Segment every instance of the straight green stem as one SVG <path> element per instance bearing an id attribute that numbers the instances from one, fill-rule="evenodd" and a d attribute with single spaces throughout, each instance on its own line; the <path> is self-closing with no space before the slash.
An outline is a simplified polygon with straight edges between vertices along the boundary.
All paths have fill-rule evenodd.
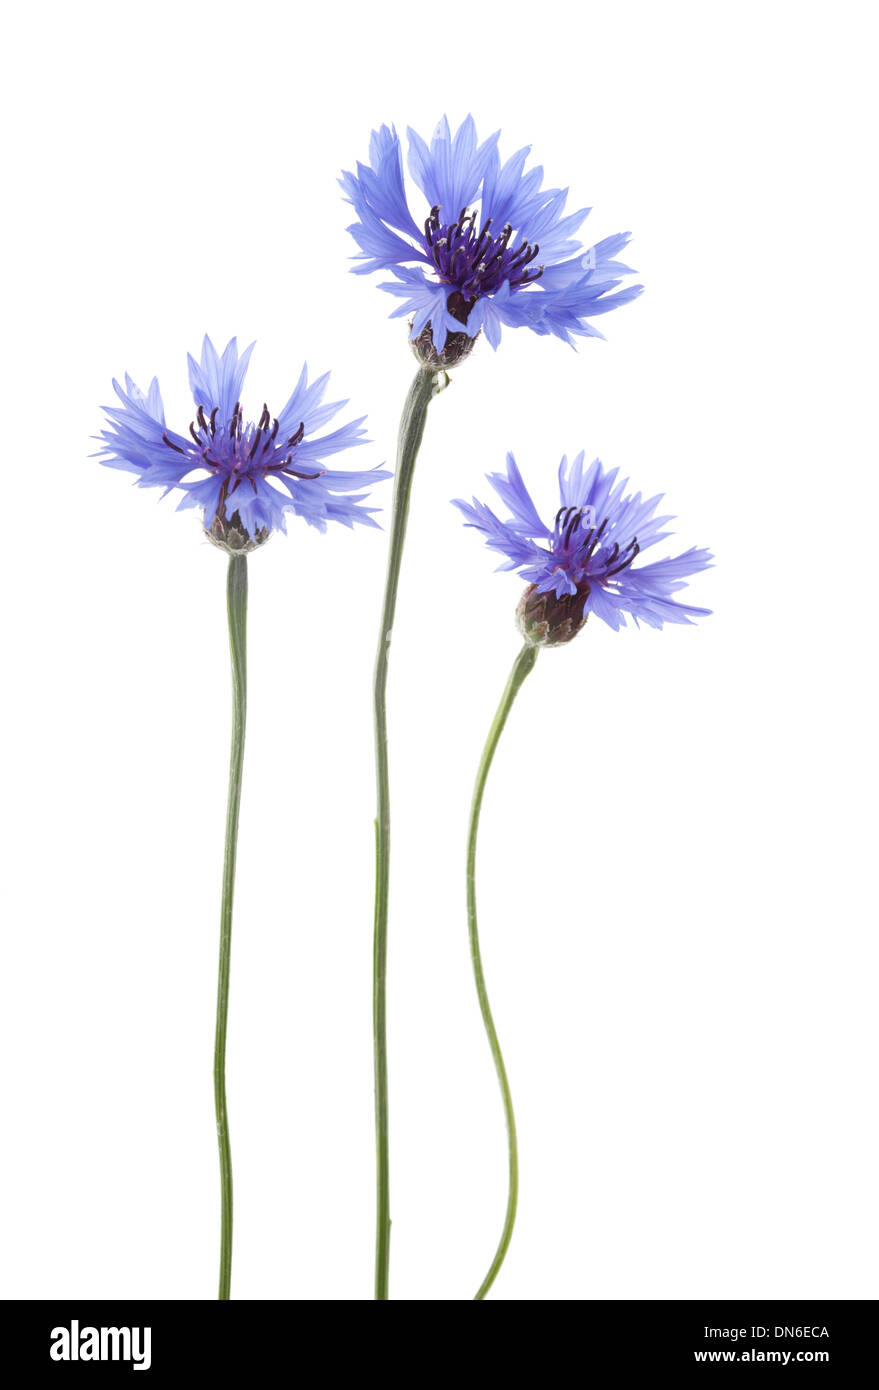
<path id="1" fill-rule="evenodd" d="M 426 422 L 428 404 L 439 387 L 436 372 L 420 366 L 409 390 L 400 422 L 386 585 L 374 677 L 374 717 L 377 797 L 373 986 L 373 1013 L 377 1199 L 375 1271 L 375 1300 L 389 1299 L 390 1222 L 386 989 L 390 836 L 390 814 L 386 698 L 388 663 L 414 469 Z"/>
<path id="2" fill-rule="evenodd" d="M 232 1249 L 233 1208 L 232 1172 L 225 1080 L 225 1063 L 229 986 L 232 917 L 246 716 L 246 623 L 248 579 L 246 554 L 231 554 L 229 560 L 227 582 L 227 605 L 233 688 L 233 715 L 222 890 L 220 944 L 214 1063 L 214 1086 L 221 1183 L 221 1238 L 218 1300 L 230 1300 Z"/>
<path id="3" fill-rule="evenodd" d="M 519 689 L 536 662 L 537 648 L 526 643 L 516 658 L 482 753 L 473 793 L 468 836 L 466 881 L 468 926 L 472 964 L 482 1018 L 496 1070 L 502 1098 L 508 1139 L 509 1178 L 507 1204 L 502 1232 L 493 1260 L 473 1300 L 484 1300 L 504 1260 L 513 1233 L 518 1197 L 518 1156 L 515 1120 L 511 1093 L 505 1066 L 487 994 L 478 933 L 475 877 L 478 828 L 485 786 L 498 742 Z"/>

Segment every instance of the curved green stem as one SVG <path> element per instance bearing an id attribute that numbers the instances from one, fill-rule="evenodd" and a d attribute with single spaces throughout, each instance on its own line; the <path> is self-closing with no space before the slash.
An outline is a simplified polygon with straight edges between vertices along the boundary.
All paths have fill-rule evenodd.
<path id="1" fill-rule="evenodd" d="M 246 653 L 247 561 L 245 554 L 230 554 L 227 579 L 227 604 L 233 687 L 233 717 L 222 890 L 220 947 L 214 1063 L 214 1086 L 221 1183 L 221 1243 L 218 1299 L 230 1300 L 233 1209 L 231 1156 L 225 1085 L 225 1059 L 229 986 L 232 915 L 246 716 Z"/>
<path id="2" fill-rule="evenodd" d="M 435 372 L 420 366 L 410 388 L 400 423 L 387 577 L 374 677 L 374 713 L 377 792 L 373 994 L 373 1012 L 377 1181 L 377 1210 L 375 1276 L 375 1300 L 388 1300 L 390 1233 L 387 1042 L 386 1037 L 386 984 L 390 833 L 390 811 L 386 709 L 386 690 L 389 655 L 414 468 L 424 430 L 428 405 L 434 394 L 442 388 Z"/>
<path id="3" fill-rule="evenodd" d="M 518 1156 L 515 1121 L 511 1093 L 504 1062 L 488 999 L 478 935 L 475 880 L 477 837 L 484 789 L 496 748 L 511 708 L 519 689 L 536 662 L 537 648 L 526 643 L 516 658 L 482 753 L 472 799 L 467 849 L 467 904 L 469 937 L 473 970 L 480 1008 L 501 1091 L 508 1139 L 509 1171 L 508 1197 L 502 1233 L 493 1260 L 473 1300 L 484 1300 L 500 1269 L 512 1237 L 518 1198 Z"/>

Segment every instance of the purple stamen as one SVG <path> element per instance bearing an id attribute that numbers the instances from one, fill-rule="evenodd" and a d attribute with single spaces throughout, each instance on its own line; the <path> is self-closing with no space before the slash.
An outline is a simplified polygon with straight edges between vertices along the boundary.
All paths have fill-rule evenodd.
<path id="1" fill-rule="evenodd" d="M 515 290 L 538 279 L 544 268 L 527 269 L 539 253 L 539 246 L 523 239 L 514 251 L 510 246 L 514 228 L 506 223 L 498 237 L 491 236 L 492 219 L 488 218 L 477 235 L 476 228 L 477 213 L 462 209 L 456 222 L 444 224 L 440 221 L 441 209 L 435 205 L 425 223 L 425 235 L 432 262 L 439 276 L 461 298 L 449 301 L 449 311 L 464 322 L 478 297 L 494 293 L 506 282 Z"/>

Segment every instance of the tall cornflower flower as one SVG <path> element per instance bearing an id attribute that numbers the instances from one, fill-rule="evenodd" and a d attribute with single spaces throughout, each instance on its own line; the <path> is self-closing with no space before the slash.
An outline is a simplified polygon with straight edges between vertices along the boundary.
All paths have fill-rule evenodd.
<path id="1" fill-rule="evenodd" d="M 693 547 L 676 556 L 639 565 L 639 555 L 671 535 L 665 528 L 672 516 L 655 514 L 663 497 L 628 493 L 628 481 L 595 460 L 586 468 L 582 451 L 570 466 L 564 457 L 559 468 L 560 505 L 551 522 L 541 519 L 512 454 L 507 455 L 507 472 L 489 475 L 489 480 L 511 515 L 502 520 L 483 501 L 455 501 L 467 524 L 482 533 L 489 547 L 504 557 L 500 570 L 515 570 L 529 582 L 519 601 L 516 620 L 525 642 L 513 665 L 481 757 L 472 798 L 466 859 L 466 890 L 470 947 L 478 1000 L 500 1086 L 508 1136 L 508 1198 L 501 1238 L 475 1300 L 484 1300 L 504 1260 L 512 1236 L 518 1196 L 518 1149 L 511 1091 L 487 993 L 478 932 L 475 877 L 478 828 L 485 786 L 498 743 L 518 690 L 535 665 L 539 649 L 570 643 L 593 614 L 616 632 L 626 624 L 626 615 L 657 629 L 667 623 L 690 624 L 694 618 L 708 615 L 710 610 L 683 603 L 673 596 L 685 588 L 687 579 L 711 565 L 711 552 Z"/>
<path id="2" fill-rule="evenodd" d="M 246 626 L 248 583 L 247 554 L 267 542 L 272 531 L 285 531 L 288 512 L 324 532 L 328 521 L 376 525 L 365 502 L 369 485 L 390 475 L 378 469 L 348 472 L 326 469 L 324 459 L 365 441 L 362 417 L 323 435 L 317 433 L 347 402 L 323 403 L 328 374 L 309 384 L 305 367 L 287 403 L 274 416 L 265 403 L 256 419 L 247 420 L 240 398 L 253 345 L 239 355 L 234 337 L 220 356 L 205 336 L 200 362 L 189 356 L 189 376 L 196 412 L 187 429 L 177 430 L 168 425 L 157 380 L 144 393 L 127 374 L 123 384 L 112 382 L 121 405 L 103 407 L 107 418 L 98 456 L 105 465 L 137 474 L 137 485 L 182 493 L 178 507 L 199 509 L 208 539 L 228 553 L 227 608 L 232 670 L 233 714 L 222 887 L 220 945 L 214 1060 L 214 1089 L 220 1165 L 221 1207 L 219 1299 L 231 1297 L 233 1193 L 225 1072 L 232 918 L 246 717 Z"/>
<path id="3" fill-rule="evenodd" d="M 502 164 L 497 149 L 499 131 L 480 143 L 470 115 L 453 136 L 443 116 L 429 145 L 410 128 L 408 169 L 423 198 L 422 207 L 413 206 L 406 191 L 401 146 L 395 129 L 384 126 L 371 134 L 369 165 L 358 164 L 356 173 L 345 173 L 340 182 L 358 218 L 348 229 L 359 246 L 357 273 L 389 270 L 395 278 L 380 287 L 402 301 L 392 316 L 411 316 L 411 336 L 425 358 L 436 354 L 442 366 L 454 364 L 482 330 L 493 349 L 499 344 L 503 327 L 524 327 L 571 342 L 574 336 L 601 336 L 590 320 L 638 296 L 641 286 L 619 286 L 632 271 L 616 257 L 629 241 L 629 233 L 617 233 L 585 249 L 575 234 L 591 210 L 565 212 L 568 190 L 542 188 L 543 168 L 524 169 L 531 147 L 522 148 Z"/>

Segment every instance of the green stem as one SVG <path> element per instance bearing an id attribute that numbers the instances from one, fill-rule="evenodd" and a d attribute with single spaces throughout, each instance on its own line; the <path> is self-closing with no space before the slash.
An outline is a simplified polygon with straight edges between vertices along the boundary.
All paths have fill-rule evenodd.
<path id="1" fill-rule="evenodd" d="M 225 1068 L 232 916 L 246 715 L 246 659 L 247 559 L 245 554 L 230 554 L 227 579 L 227 604 L 233 687 L 233 716 L 222 891 L 220 947 L 214 1063 L 214 1086 L 221 1183 L 221 1240 L 219 1286 L 219 1300 L 230 1300 L 233 1209 L 231 1154 L 226 1099 Z"/>
<path id="2" fill-rule="evenodd" d="M 428 405 L 441 384 L 432 370 L 420 366 L 409 390 L 400 423 L 386 587 L 374 676 L 374 709 L 377 794 L 373 998 L 377 1203 L 375 1277 L 375 1300 L 388 1300 L 391 1219 L 389 1191 L 388 1094 L 386 1007 L 386 985 L 390 832 L 390 813 L 386 705 L 386 690 L 389 655 L 414 468 L 424 430 Z"/>
<path id="3" fill-rule="evenodd" d="M 473 1300 L 484 1300 L 502 1265 L 512 1236 L 518 1197 L 518 1158 L 515 1122 L 511 1092 L 487 994 L 478 935 L 475 880 L 477 837 L 484 790 L 497 745 L 519 688 L 535 665 L 538 649 L 526 643 L 518 654 L 496 713 L 480 760 L 472 800 L 467 849 L 467 904 L 469 937 L 473 970 L 480 1008 L 501 1091 L 508 1139 L 509 1171 L 508 1199 L 501 1237 L 489 1269 Z"/>

